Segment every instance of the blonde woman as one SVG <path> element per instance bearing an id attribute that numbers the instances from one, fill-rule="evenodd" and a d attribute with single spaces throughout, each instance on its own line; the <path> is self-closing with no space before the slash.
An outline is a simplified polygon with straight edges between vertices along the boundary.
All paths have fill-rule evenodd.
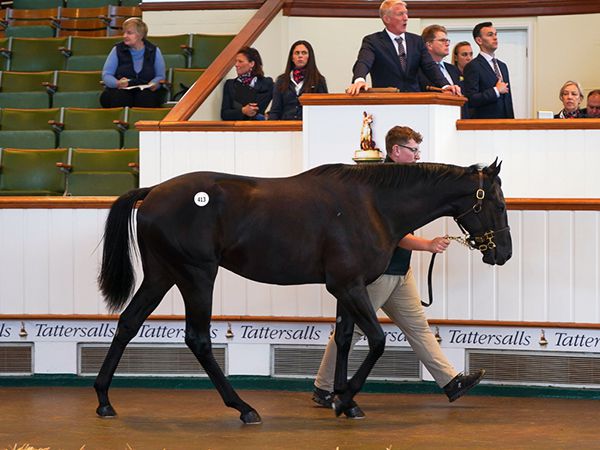
<path id="1" fill-rule="evenodd" d="M 559 92 L 559 98 L 563 104 L 563 108 L 559 113 L 554 116 L 554 118 L 568 119 L 577 118 L 584 118 L 586 113 L 579 107 L 584 98 L 583 91 L 580 84 L 575 81 L 569 80 L 563 84 Z"/>
<path id="2" fill-rule="evenodd" d="M 129 18 L 123 24 L 123 41 L 116 44 L 109 54 L 103 68 L 102 78 L 106 88 L 99 99 L 104 108 L 115 107 L 132 106 L 139 107 L 160 107 L 164 96 L 160 81 L 165 79 L 165 62 L 159 48 L 147 40 L 148 27 L 140 18 Z"/>

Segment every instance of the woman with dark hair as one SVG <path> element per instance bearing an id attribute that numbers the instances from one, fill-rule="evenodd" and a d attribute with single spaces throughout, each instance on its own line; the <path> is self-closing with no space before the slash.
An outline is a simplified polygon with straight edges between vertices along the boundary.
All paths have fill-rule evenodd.
<path id="1" fill-rule="evenodd" d="M 237 74 L 237 78 L 225 81 L 221 112 L 221 120 L 265 120 L 265 110 L 272 99 L 273 85 L 273 79 L 264 75 L 261 56 L 256 49 L 249 47 L 242 47 L 236 55 L 235 67 Z"/>
<path id="2" fill-rule="evenodd" d="M 301 40 L 296 42 L 291 46 L 286 67 L 285 72 L 278 77 L 273 92 L 273 102 L 269 114 L 269 120 L 302 120 L 302 108 L 298 99 L 299 96 L 304 93 L 328 93 L 325 77 L 317 69 L 314 51 L 309 42 Z"/>

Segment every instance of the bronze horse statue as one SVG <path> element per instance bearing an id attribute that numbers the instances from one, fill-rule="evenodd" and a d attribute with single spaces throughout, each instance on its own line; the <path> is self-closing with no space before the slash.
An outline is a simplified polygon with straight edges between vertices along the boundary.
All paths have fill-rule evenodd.
<path id="1" fill-rule="evenodd" d="M 99 286 L 111 311 L 121 310 L 130 298 L 135 282 L 131 259 L 133 226 L 132 211 L 139 201 L 144 200 L 137 212 L 137 241 L 144 275 L 142 283 L 119 319 L 117 330 L 94 385 L 99 401 L 97 413 L 101 418 L 117 415 L 108 398 L 108 389 L 125 348 L 171 287 L 176 284 L 182 295 L 186 313 L 185 341 L 204 369 L 227 405 L 239 411 L 241 420 L 248 424 L 262 422 L 258 412 L 238 396 L 213 357 L 209 331 L 211 318 L 213 287 L 219 266 L 255 281 L 283 285 L 322 283 L 337 300 L 337 324 L 335 336 L 338 351 L 335 381 L 336 415 L 345 414 L 350 417 L 356 405 L 353 398 L 361 389 L 370 371 L 384 350 L 385 336 L 369 301 L 366 286 L 383 273 L 398 242 L 408 233 L 442 216 L 453 216 L 467 233 L 470 244 L 481 251 L 485 263 L 502 265 L 511 257 L 512 247 L 505 205 L 499 177 L 500 165 L 495 162 L 488 167 L 465 167 L 428 163 L 413 164 L 325 165 L 288 178 L 259 178 L 207 172 L 185 174 L 152 187 L 133 190 L 119 197 L 111 207 L 106 224 Z M 347 360 L 354 323 L 368 337 L 369 353 L 351 379 L 347 381 Z"/>

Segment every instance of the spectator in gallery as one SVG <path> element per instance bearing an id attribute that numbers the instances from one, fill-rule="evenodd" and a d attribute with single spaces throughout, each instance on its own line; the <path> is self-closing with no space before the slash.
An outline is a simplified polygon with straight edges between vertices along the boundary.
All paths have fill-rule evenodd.
<path id="1" fill-rule="evenodd" d="M 302 120 L 302 107 L 298 98 L 304 93 L 327 93 L 328 91 L 325 77 L 319 71 L 317 67 L 314 50 L 310 43 L 304 40 L 300 40 L 293 43 L 290 49 L 285 70 L 276 80 L 273 92 L 273 100 L 269 115 L 269 120 Z"/>
<path id="2" fill-rule="evenodd" d="M 452 54 L 452 63 L 459 71 L 462 82 L 463 76 L 464 68 L 473 58 L 473 50 L 470 43 L 467 41 L 461 41 L 454 46 Z"/>
<path id="3" fill-rule="evenodd" d="M 594 89 L 588 93 L 587 100 L 587 105 L 585 109 L 585 117 L 590 118 L 595 118 L 600 119 L 600 89 Z"/>
<path id="4" fill-rule="evenodd" d="M 554 115 L 554 118 L 566 119 L 581 118 L 585 118 L 585 112 L 580 106 L 584 98 L 583 91 L 580 84 L 575 81 L 569 80 L 563 84 L 559 92 L 559 98 L 563 105 L 563 109 L 558 113 Z"/>
<path id="5" fill-rule="evenodd" d="M 103 67 L 102 76 L 105 88 L 100 98 L 101 105 L 106 108 L 127 106 L 134 107 L 160 107 L 165 96 L 165 90 L 161 86 L 160 82 L 165 79 L 165 61 L 159 48 L 146 39 L 149 27 L 139 18 L 133 17 L 123 21 L 123 41 L 116 44 L 111 50 Z"/>
<path id="6" fill-rule="evenodd" d="M 273 81 L 271 77 L 265 77 L 262 65 L 262 59 L 258 51 L 254 48 L 246 46 L 240 49 L 236 55 L 235 66 L 237 77 L 226 81 L 224 87 L 221 111 L 221 120 L 265 120 L 265 111 L 272 99 L 273 87 Z"/>

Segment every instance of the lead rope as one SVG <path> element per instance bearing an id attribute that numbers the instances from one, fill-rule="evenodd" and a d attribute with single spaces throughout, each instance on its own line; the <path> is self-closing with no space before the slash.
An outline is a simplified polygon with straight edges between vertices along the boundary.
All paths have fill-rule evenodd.
<path id="1" fill-rule="evenodd" d="M 422 306 L 427 307 L 431 306 L 433 303 L 433 296 L 432 277 L 436 253 L 432 253 L 429 265 L 428 272 L 428 288 L 429 302 L 425 302 L 421 300 Z M 472 250 L 472 248 L 464 237 L 458 236 L 453 236 L 445 235 L 444 238 L 454 241 L 458 242 L 459 244 L 463 245 Z"/>

